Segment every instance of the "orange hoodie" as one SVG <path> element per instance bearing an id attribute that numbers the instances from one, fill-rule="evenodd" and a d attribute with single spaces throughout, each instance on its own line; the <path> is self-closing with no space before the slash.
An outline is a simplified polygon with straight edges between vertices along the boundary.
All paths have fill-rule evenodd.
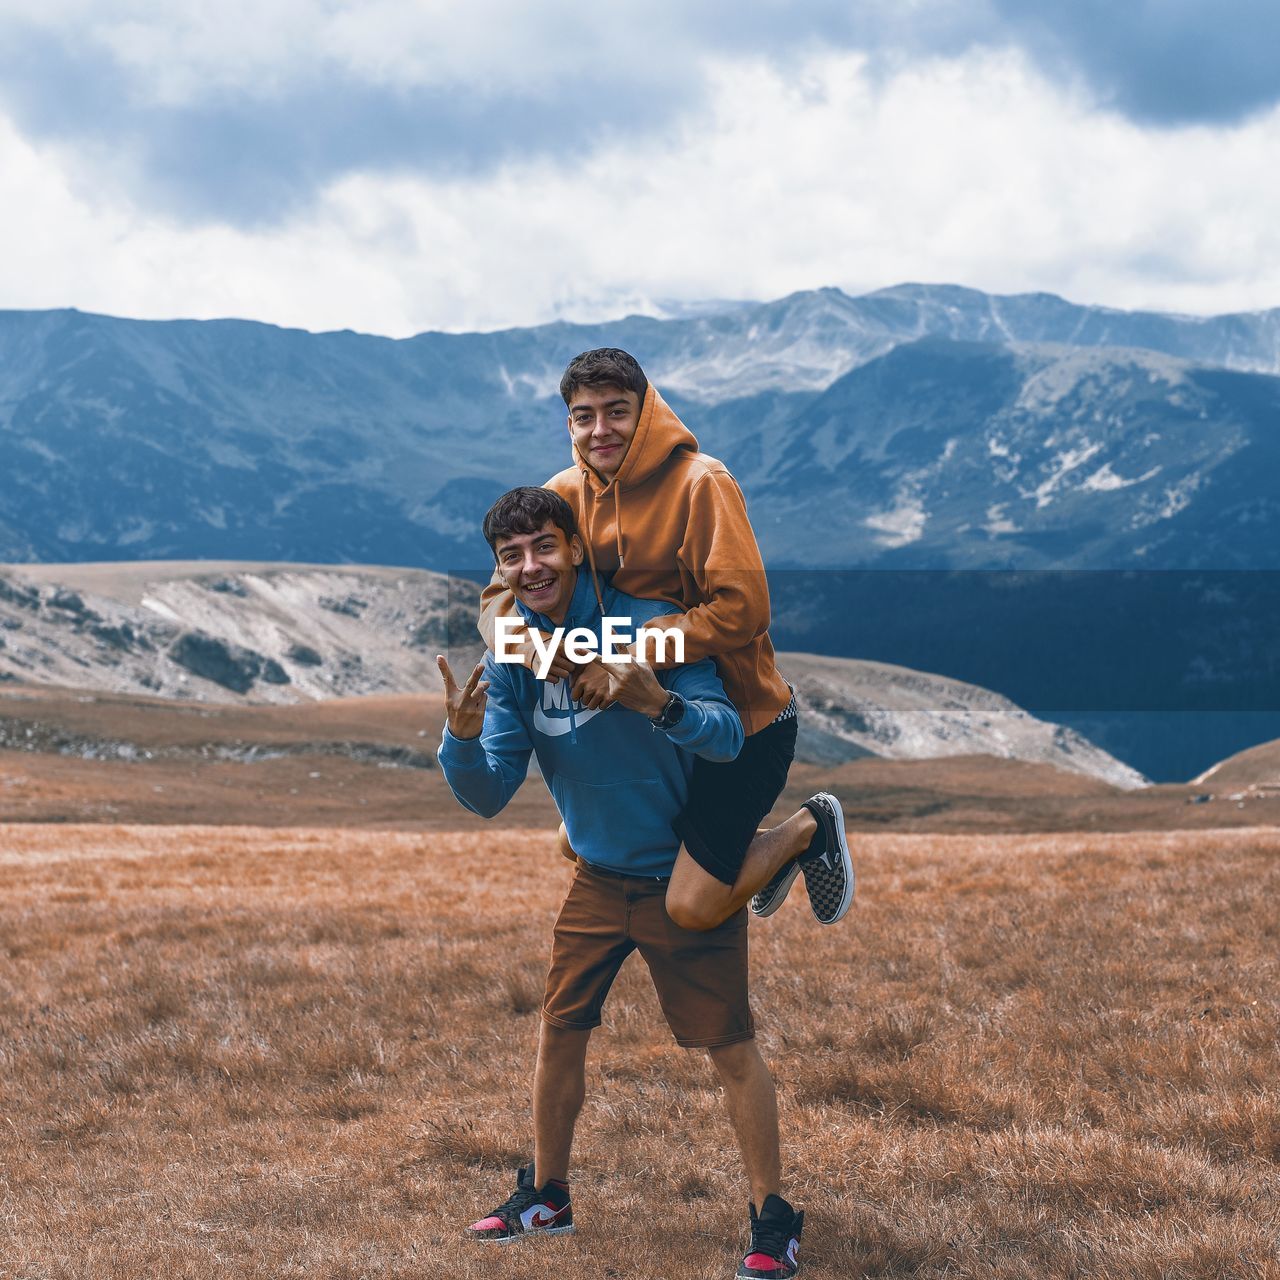
<path id="1" fill-rule="evenodd" d="M 769 636 L 769 598 L 764 568 L 739 486 L 721 461 L 698 451 L 698 442 L 650 383 L 630 447 L 616 476 L 606 484 L 574 449 L 574 465 L 551 478 L 546 485 L 568 500 L 578 519 L 592 572 L 613 572 L 613 587 L 636 598 L 668 600 L 684 612 L 652 620 L 650 627 L 679 628 L 685 636 L 685 663 L 712 656 L 749 736 L 767 725 L 787 706 L 791 692 L 777 670 Z M 493 648 L 496 616 L 515 614 L 514 596 L 496 576 L 483 593 L 479 628 L 488 646 Z"/>

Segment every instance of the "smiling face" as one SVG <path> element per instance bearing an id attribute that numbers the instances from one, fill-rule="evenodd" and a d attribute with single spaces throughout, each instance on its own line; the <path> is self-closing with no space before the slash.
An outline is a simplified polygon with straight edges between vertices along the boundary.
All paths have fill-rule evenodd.
<path id="1" fill-rule="evenodd" d="M 581 386 L 572 394 L 568 417 L 568 429 L 579 454 L 600 476 L 606 483 L 613 479 L 622 465 L 637 428 L 640 415 L 640 400 L 636 393 L 612 386 Z"/>
<path id="2" fill-rule="evenodd" d="M 512 533 L 500 538 L 494 546 L 499 572 L 509 588 L 526 607 L 545 616 L 558 625 L 564 621 L 576 585 L 577 567 L 583 561 L 584 549 L 581 540 L 576 534 L 569 539 L 558 525 L 548 520 L 537 531 L 527 534 Z"/>

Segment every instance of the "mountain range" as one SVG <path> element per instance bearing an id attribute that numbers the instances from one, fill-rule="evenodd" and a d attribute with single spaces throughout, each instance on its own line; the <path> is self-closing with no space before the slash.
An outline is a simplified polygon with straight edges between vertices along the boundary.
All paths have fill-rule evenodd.
<path id="1" fill-rule="evenodd" d="M 315 334 L 238 320 L 141 322 L 66 311 L 0 313 L 0 561 L 198 560 L 394 564 L 483 575 L 491 559 L 476 530 L 485 507 L 507 486 L 541 480 L 569 460 L 557 378 L 566 361 L 583 348 L 614 344 L 632 351 L 709 451 L 725 459 L 742 484 L 771 574 L 780 645 L 922 667 L 997 688 L 1038 712 L 1127 713 L 1107 691 L 1016 687 L 999 681 L 1035 652 L 1040 672 L 1125 670 L 1151 641 L 1149 595 L 1170 571 L 1194 572 L 1195 609 L 1155 635 L 1154 669 L 1167 673 L 1162 711 L 1280 710 L 1280 698 L 1256 687 L 1274 614 L 1269 572 L 1280 566 L 1280 310 L 1205 319 L 1079 306 L 1043 293 L 1004 298 L 952 286 L 904 285 L 855 298 L 826 288 L 766 303 L 721 303 L 666 319 L 634 316 L 596 326 L 563 323 L 483 334 L 425 333 L 403 341 L 345 332 Z M 1152 776 L 1189 776 L 1213 760 L 1136 758 L 1130 760 Z M 951 626 L 942 598 L 967 602 L 968 632 Z M 1138 592 L 1116 595 L 1114 573 L 1137 574 Z M 1118 626 L 1115 600 L 1128 600 L 1132 625 Z M 1075 601 L 1075 625 L 1061 626 L 1062 599 Z M 1060 573 L 1085 574 L 1064 594 Z M 1248 744 L 1227 739 L 1216 754 Z"/>
<path id="2" fill-rule="evenodd" d="M 345 332 L 314 334 L 243 321 L 132 321 L 68 311 L 0 312 L 0 558 L 7 561 L 222 558 L 391 563 L 446 570 L 488 563 L 475 527 L 490 499 L 511 484 L 544 478 L 569 460 L 557 379 L 567 359 L 588 346 L 619 345 L 635 353 L 708 450 L 724 458 L 743 484 L 769 565 L 919 568 L 1280 568 L 1280 500 L 1271 481 L 1280 452 L 1280 311 L 1200 319 L 1074 306 L 1048 294 L 1001 298 L 955 287 L 903 286 L 854 299 L 832 288 L 680 319 L 631 318 L 593 326 L 558 324 L 483 334 L 426 333 L 403 341 Z"/>

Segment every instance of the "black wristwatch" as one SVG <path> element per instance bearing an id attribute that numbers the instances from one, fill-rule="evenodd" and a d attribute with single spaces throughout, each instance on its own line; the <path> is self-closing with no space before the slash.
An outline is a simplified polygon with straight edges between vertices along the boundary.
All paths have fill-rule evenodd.
<path id="1" fill-rule="evenodd" d="M 650 723 L 655 729 L 664 730 L 669 730 L 679 723 L 683 716 L 687 705 L 679 693 L 671 692 L 661 712 L 656 716 L 650 718 Z"/>

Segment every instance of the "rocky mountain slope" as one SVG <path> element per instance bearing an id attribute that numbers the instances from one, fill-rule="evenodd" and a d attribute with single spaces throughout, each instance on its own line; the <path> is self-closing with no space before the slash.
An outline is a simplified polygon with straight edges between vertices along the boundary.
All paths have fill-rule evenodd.
<path id="1" fill-rule="evenodd" d="M 1194 780 L 1195 785 L 1225 793 L 1235 792 L 1280 794 L 1280 739 L 1260 744 L 1230 757 L 1213 766 Z"/>
<path id="2" fill-rule="evenodd" d="M 434 654 L 447 651 L 457 670 L 466 669 L 480 652 L 473 626 L 478 588 L 428 572 L 384 568 L 249 564 L 130 564 L 0 567 L 0 680 L 221 703 L 293 704 L 342 696 L 435 693 L 439 686 Z M 1049 764 L 1123 787 L 1141 786 L 1144 778 L 1069 730 L 1039 721 L 1002 697 L 965 683 L 876 663 L 784 653 L 779 663 L 795 684 L 805 715 L 801 758 L 832 763 L 872 755 L 892 760 L 980 754 Z M 9 726 L 0 747 L 48 746 L 32 725 Z M 106 740 L 68 748 L 110 753 Z"/>
<path id="3" fill-rule="evenodd" d="M 744 455 L 737 469 L 763 521 L 770 565 L 1104 570 L 1280 567 L 1280 378 L 1210 369 L 1146 350 L 1038 345 L 1000 346 L 929 338 L 902 346 L 840 378 L 787 422 L 761 432 L 758 462 Z M 823 511 L 822 539 L 815 540 L 811 512 Z"/>
<path id="4" fill-rule="evenodd" d="M 482 652 L 473 626 L 479 591 L 476 585 L 422 570 L 215 563 L 138 563 L 0 567 L 0 678 L 197 700 L 290 703 L 302 700 L 434 689 L 440 684 L 434 655 L 447 651 L 461 664 L 474 662 Z"/>
<path id="5" fill-rule="evenodd" d="M 809 762 L 844 761 L 863 754 L 891 760 L 932 759 L 982 754 L 1009 760 L 1050 764 L 1060 769 L 1099 778 L 1124 789 L 1144 786 L 1145 778 L 1069 728 L 1039 720 L 998 694 L 953 679 L 881 663 L 784 652 L 779 657 L 780 668 L 793 683 L 802 712 L 799 757 Z"/>

